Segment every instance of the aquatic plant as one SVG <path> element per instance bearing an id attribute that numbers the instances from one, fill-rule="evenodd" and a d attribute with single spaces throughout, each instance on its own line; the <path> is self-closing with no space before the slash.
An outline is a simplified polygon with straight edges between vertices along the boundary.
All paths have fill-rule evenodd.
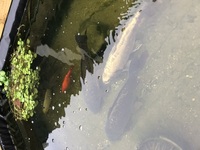
<path id="1" fill-rule="evenodd" d="M 13 53 L 11 57 L 11 70 L 7 78 L 5 71 L 0 71 L 0 86 L 3 82 L 4 84 L 4 90 L 8 99 L 12 110 L 13 110 L 15 118 L 18 120 L 28 120 L 34 113 L 34 109 L 37 104 L 36 98 L 38 94 L 38 92 L 37 88 L 39 84 L 39 70 L 38 66 L 34 71 L 31 67 L 32 61 L 36 58 L 36 54 L 31 51 L 30 48 L 30 41 L 28 40 L 27 39 L 25 43 L 21 38 L 19 38 L 16 49 Z"/>
<path id="2" fill-rule="evenodd" d="M 6 75 L 5 71 L 1 70 L 0 71 L 0 85 L 1 87 L 4 83 L 5 86 L 8 86 L 8 77 Z"/>

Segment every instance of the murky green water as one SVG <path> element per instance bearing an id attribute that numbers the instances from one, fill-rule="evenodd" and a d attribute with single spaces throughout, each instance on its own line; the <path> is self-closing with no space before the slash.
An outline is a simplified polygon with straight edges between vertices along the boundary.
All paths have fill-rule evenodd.
<path id="1" fill-rule="evenodd" d="M 178 0 L 172 1 L 158 1 L 153 2 L 149 0 L 141 1 L 141 4 L 130 1 L 117 0 L 93 1 L 80 0 L 76 1 L 43 2 L 40 6 L 37 16 L 42 16 L 43 12 L 42 10 L 47 9 L 52 11 L 49 17 L 44 18 L 49 21 L 33 26 L 33 30 L 29 33 L 38 54 L 43 57 L 40 62 L 41 72 L 41 79 L 39 91 L 39 102 L 33 121 L 34 130 L 42 143 L 46 143 L 46 149 L 52 150 L 57 149 L 131 149 L 138 150 L 155 149 L 155 145 L 158 149 L 199 149 L 200 145 L 198 142 L 200 130 L 197 128 L 200 122 L 199 117 L 199 81 L 198 77 L 199 71 L 198 67 L 200 63 L 198 58 L 199 54 L 199 40 L 198 29 L 199 19 L 198 14 L 200 11 L 197 0 L 179 2 Z M 70 84 L 65 93 L 61 91 L 64 77 L 68 72 L 71 66 L 74 66 L 70 78 Z M 78 43 L 74 35 L 78 35 Z M 43 110 L 44 105 L 49 109 Z M 43 40 L 37 43 L 38 38 Z M 35 35 L 39 30 L 41 34 Z"/>

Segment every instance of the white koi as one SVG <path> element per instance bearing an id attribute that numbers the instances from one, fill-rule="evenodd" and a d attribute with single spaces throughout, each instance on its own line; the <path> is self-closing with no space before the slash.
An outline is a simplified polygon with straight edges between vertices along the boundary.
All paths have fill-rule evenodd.
<path id="1" fill-rule="evenodd" d="M 121 31 L 110 53 L 104 69 L 102 77 L 102 81 L 105 83 L 108 83 L 112 76 L 119 70 L 123 69 L 124 67 L 125 66 L 130 54 L 134 51 L 136 51 L 140 48 L 136 48 L 135 50 L 130 50 L 135 47 L 132 45 L 135 43 L 135 39 L 132 38 L 135 31 L 133 31 L 137 23 L 139 17 L 141 13 L 140 11 L 137 11 L 133 17 L 134 18 L 131 18 L 129 23 L 127 25 L 123 31 Z"/>

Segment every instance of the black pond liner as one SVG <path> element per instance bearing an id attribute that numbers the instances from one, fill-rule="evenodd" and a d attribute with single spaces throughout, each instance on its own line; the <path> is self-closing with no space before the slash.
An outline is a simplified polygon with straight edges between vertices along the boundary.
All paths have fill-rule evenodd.
<path id="1" fill-rule="evenodd" d="M 6 21 L 3 31 L 0 41 L 0 71 L 3 68 L 6 60 L 7 55 L 9 51 L 12 47 L 12 43 L 13 43 L 17 33 L 19 25 L 20 25 L 21 21 L 23 15 L 27 4 L 27 0 L 12 0 L 12 2 L 9 11 Z"/>
<path id="2" fill-rule="evenodd" d="M 2 90 L 2 87 L 0 87 L 0 149 L 5 150 L 31 150 L 30 146 L 28 146 L 27 141 L 27 137 L 30 137 L 29 136 L 23 134 L 27 131 L 26 130 L 23 122 L 16 122 L 13 114 L 11 110 L 7 99 L 5 95 Z M 25 11 L 28 4 L 29 0 L 12 0 L 12 1 L 6 21 L 2 34 L 0 41 L 0 70 L 4 69 L 7 65 L 7 62 L 9 65 L 9 59 L 12 52 L 14 42 L 21 22 Z"/>
<path id="3" fill-rule="evenodd" d="M 15 121 L 14 117 L 11 111 L 7 100 L 5 96 L 1 94 L 0 97 L 0 143 L 2 150 L 16 150 L 20 149 L 23 150 L 25 147 L 25 143 L 22 135 L 19 129 L 18 125 Z"/>

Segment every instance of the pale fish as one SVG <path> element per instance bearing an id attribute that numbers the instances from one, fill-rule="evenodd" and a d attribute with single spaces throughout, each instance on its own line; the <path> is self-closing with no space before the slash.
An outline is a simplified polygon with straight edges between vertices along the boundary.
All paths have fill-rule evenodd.
<path id="1" fill-rule="evenodd" d="M 135 55 L 131 61 L 129 69 L 129 76 L 125 84 L 119 93 L 115 101 L 109 111 L 106 123 L 105 130 L 109 140 L 114 141 L 121 139 L 121 138 L 125 132 L 129 130 L 129 129 L 132 124 L 132 120 L 131 118 L 134 118 L 133 122 L 135 122 L 138 113 L 142 106 L 142 102 L 138 99 L 136 91 L 137 86 L 138 82 L 138 75 L 140 72 L 144 67 L 149 56 L 148 51 L 144 50 L 143 49 L 143 53 L 140 55 Z"/>
<path id="2" fill-rule="evenodd" d="M 45 95 L 43 105 L 43 112 L 45 115 L 48 111 L 51 104 L 52 98 L 52 90 L 51 89 L 47 89 L 45 93 Z"/>
<path id="3" fill-rule="evenodd" d="M 126 27 L 125 27 L 124 31 L 121 31 L 110 53 L 104 69 L 102 76 L 102 80 L 104 83 L 108 83 L 112 76 L 119 70 L 123 69 L 127 62 L 130 54 L 135 51 L 136 51 L 134 47 L 135 39 L 135 31 L 134 29 L 137 23 L 139 17 L 141 13 L 140 11 L 137 11 L 133 17 L 133 18 L 130 19 L 130 22 L 128 22 Z"/>

